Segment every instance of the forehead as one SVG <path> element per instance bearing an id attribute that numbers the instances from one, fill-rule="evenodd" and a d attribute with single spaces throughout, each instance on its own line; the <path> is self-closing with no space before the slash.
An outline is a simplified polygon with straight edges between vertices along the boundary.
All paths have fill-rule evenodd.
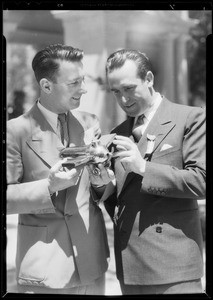
<path id="1" fill-rule="evenodd" d="M 59 60 L 59 69 L 58 73 L 57 78 L 63 80 L 71 80 L 84 76 L 83 69 L 83 65 L 81 61 L 80 62 L 76 62 L 64 61 Z"/>
<path id="2" fill-rule="evenodd" d="M 109 81 L 118 81 L 123 83 L 131 81 L 139 78 L 138 73 L 138 68 L 137 63 L 131 60 L 127 60 L 121 68 L 115 69 L 108 74 L 108 77 Z"/>

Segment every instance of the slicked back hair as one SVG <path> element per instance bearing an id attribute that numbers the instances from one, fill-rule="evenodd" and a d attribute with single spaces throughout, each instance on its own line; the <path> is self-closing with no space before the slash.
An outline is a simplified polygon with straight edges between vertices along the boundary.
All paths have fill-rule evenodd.
<path id="1" fill-rule="evenodd" d="M 151 63 L 149 59 L 146 55 L 146 54 L 141 52 L 137 50 L 128 50 L 122 49 L 113 53 L 108 57 L 106 65 L 106 76 L 111 72 L 116 69 L 118 69 L 122 67 L 127 60 L 129 60 L 133 61 L 137 64 L 138 68 L 138 76 L 143 80 L 144 80 L 147 73 L 149 71 L 153 72 Z"/>
<path id="2" fill-rule="evenodd" d="M 50 45 L 45 48 L 37 53 L 33 59 L 32 64 L 32 68 L 34 72 L 35 76 L 36 79 L 38 83 L 43 78 L 45 78 L 52 81 L 56 83 L 57 79 L 57 75 L 60 66 L 59 61 L 77 62 L 81 61 L 83 57 L 83 51 L 77 48 L 73 48 L 73 47 L 60 44 L 53 44 L 55 45 Z"/>

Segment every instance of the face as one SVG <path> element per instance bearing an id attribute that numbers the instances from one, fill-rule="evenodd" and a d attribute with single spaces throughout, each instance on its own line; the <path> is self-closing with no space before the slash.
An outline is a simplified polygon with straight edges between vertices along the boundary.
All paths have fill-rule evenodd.
<path id="1" fill-rule="evenodd" d="M 48 99 L 48 102 L 45 103 L 47 108 L 56 113 L 63 113 L 76 108 L 79 107 L 80 103 L 81 96 L 87 92 L 84 85 L 84 77 L 83 66 L 82 62 L 76 62 L 60 61 L 59 63 L 60 65 L 57 77 L 56 83 L 51 82 L 51 87 Z"/>
<path id="2" fill-rule="evenodd" d="M 146 78 L 143 80 L 138 76 L 137 71 L 137 64 L 133 61 L 127 60 L 124 65 L 120 68 L 114 70 L 108 74 L 108 81 L 110 88 L 114 95 L 117 101 L 121 108 L 125 111 L 128 116 L 134 117 L 139 115 L 143 113 L 148 108 L 152 105 L 152 98 L 150 90 L 153 86 L 153 76 L 151 72 L 148 72 Z"/>

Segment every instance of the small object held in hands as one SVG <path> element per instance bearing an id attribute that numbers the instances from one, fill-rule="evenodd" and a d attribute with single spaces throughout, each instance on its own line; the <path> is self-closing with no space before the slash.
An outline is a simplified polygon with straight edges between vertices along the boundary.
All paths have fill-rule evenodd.
<path id="1" fill-rule="evenodd" d="M 88 145 L 82 146 L 78 146 L 65 148 L 60 151 L 60 158 L 67 158 L 66 162 L 62 164 L 63 167 L 67 167 L 72 168 L 82 165 L 91 164 L 97 165 L 100 163 L 107 167 L 110 167 L 111 163 L 110 161 L 112 157 L 112 152 L 109 151 L 107 147 L 111 144 L 113 140 L 115 135 L 107 135 L 102 137 L 98 140 L 94 140 Z M 93 175 L 97 175 L 98 171 L 97 172 L 98 167 L 94 168 L 96 174 Z"/>

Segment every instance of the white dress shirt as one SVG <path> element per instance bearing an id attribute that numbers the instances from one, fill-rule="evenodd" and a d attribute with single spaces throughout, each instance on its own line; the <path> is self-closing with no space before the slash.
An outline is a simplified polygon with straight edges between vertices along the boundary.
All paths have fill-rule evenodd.
<path id="1" fill-rule="evenodd" d="M 139 129 L 140 127 L 141 133 L 142 134 L 143 134 L 147 127 L 149 123 L 153 117 L 160 104 L 162 100 L 162 95 L 161 97 L 160 93 L 157 93 L 157 96 L 154 102 L 154 104 L 143 113 L 145 117 L 144 116 L 143 122 L 144 120 L 143 124 L 138 127 Z M 135 118 L 134 123 L 135 125 L 139 116 L 138 116 L 136 117 Z"/>
<path id="2" fill-rule="evenodd" d="M 49 124 L 50 124 L 53 129 L 60 139 L 60 123 L 58 119 L 58 114 L 55 113 L 47 109 L 41 104 L 39 100 L 38 99 L 37 105 L 40 110 Z"/>

